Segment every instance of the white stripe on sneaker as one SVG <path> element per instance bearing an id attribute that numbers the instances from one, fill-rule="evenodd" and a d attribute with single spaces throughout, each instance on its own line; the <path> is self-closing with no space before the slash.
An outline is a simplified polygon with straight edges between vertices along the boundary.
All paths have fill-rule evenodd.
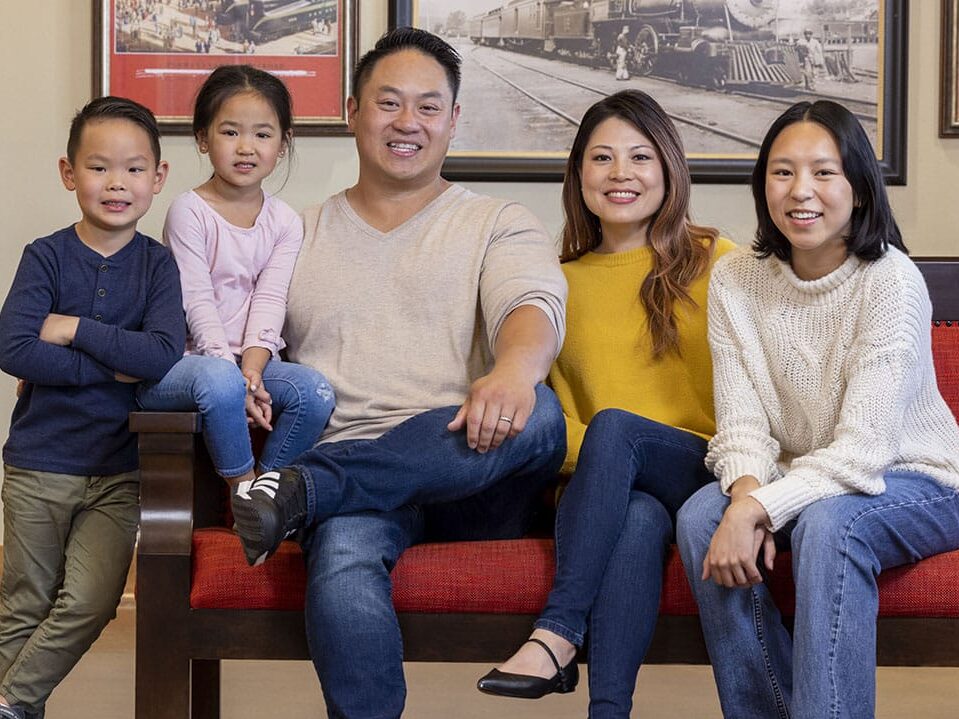
<path id="1" fill-rule="evenodd" d="M 275 471 L 271 471 L 260 476 L 253 480 L 246 480 L 238 484 L 236 490 L 236 496 L 244 500 L 251 500 L 250 492 L 258 490 L 267 494 L 271 499 L 275 499 L 279 483 L 280 474 Z"/>

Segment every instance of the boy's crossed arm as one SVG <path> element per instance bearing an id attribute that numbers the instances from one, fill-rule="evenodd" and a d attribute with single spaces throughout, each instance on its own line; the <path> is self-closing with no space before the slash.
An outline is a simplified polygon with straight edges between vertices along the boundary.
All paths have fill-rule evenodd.
<path id="1" fill-rule="evenodd" d="M 0 315 L 0 370 L 31 383 L 59 386 L 78 386 L 112 381 L 133 382 L 143 379 L 159 380 L 181 356 L 185 342 L 185 329 L 178 275 L 172 258 L 160 263 L 147 289 L 148 297 L 140 330 L 129 330 L 90 319 L 50 312 L 54 305 L 54 280 L 44 268 L 45 263 L 28 246 Z"/>
<path id="2" fill-rule="evenodd" d="M 79 324 L 79 317 L 50 313 L 41 327 L 39 337 L 42 341 L 61 346 L 71 346 Z M 115 370 L 114 377 L 117 381 L 127 383 L 136 383 L 142 381 L 142 378 L 132 377 Z M 22 391 L 24 380 L 18 380 L 17 396 Z"/>
<path id="3" fill-rule="evenodd" d="M 142 319 L 138 330 L 131 330 L 81 317 L 74 335 L 72 346 L 83 350 L 93 358 L 112 369 L 119 381 L 130 381 L 131 377 L 158 382 L 182 356 L 186 342 L 186 328 L 178 270 L 172 256 L 165 250 L 163 260 L 158 262 L 144 291 L 147 295 Z"/>

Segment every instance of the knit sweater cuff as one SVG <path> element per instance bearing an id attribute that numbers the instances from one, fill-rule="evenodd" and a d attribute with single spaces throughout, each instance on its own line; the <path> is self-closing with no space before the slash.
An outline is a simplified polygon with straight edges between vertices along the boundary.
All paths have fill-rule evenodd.
<path id="1" fill-rule="evenodd" d="M 769 464 L 750 454 L 735 454 L 723 457 L 719 479 L 721 490 L 728 496 L 731 486 L 740 478 L 748 475 L 756 478 L 762 486 L 769 483 L 771 479 Z"/>
<path id="2" fill-rule="evenodd" d="M 794 518 L 806 507 L 821 498 L 815 491 L 811 483 L 804 479 L 797 477 L 785 477 L 750 492 L 750 496 L 759 501 L 766 511 L 770 519 L 769 528 L 773 531 L 777 531 Z"/>

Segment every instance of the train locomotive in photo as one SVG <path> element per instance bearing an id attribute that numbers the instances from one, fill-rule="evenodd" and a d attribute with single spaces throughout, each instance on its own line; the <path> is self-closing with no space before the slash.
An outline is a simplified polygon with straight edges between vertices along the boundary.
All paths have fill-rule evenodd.
<path id="1" fill-rule="evenodd" d="M 235 35 L 240 38 L 248 39 L 260 44 L 309 29 L 314 19 L 321 21 L 328 20 L 334 23 L 337 18 L 338 0 L 228 0 L 222 4 L 216 19 L 218 24 L 231 26 Z"/>
<path id="2" fill-rule="evenodd" d="M 471 18 L 470 37 L 475 43 L 599 64 L 609 64 L 619 42 L 626 45 L 630 73 L 644 75 L 654 72 L 675 77 L 681 82 L 719 88 L 732 84 L 764 83 L 784 86 L 799 81 L 801 74 L 794 46 L 775 39 L 779 0 L 512 0 L 502 7 Z"/>

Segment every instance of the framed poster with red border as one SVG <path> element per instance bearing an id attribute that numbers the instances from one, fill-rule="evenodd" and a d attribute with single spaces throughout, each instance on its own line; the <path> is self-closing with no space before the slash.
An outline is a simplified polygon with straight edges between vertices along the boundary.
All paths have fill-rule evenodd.
<path id="1" fill-rule="evenodd" d="M 164 134 L 189 134 L 195 93 L 213 68 L 223 64 L 250 64 L 279 76 L 291 90 L 298 135 L 347 134 L 346 101 L 349 94 L 358 30 L 358 0 L 94 0 L 94 94 L 125 96 L 148 106 L 156 115 Z"/>

